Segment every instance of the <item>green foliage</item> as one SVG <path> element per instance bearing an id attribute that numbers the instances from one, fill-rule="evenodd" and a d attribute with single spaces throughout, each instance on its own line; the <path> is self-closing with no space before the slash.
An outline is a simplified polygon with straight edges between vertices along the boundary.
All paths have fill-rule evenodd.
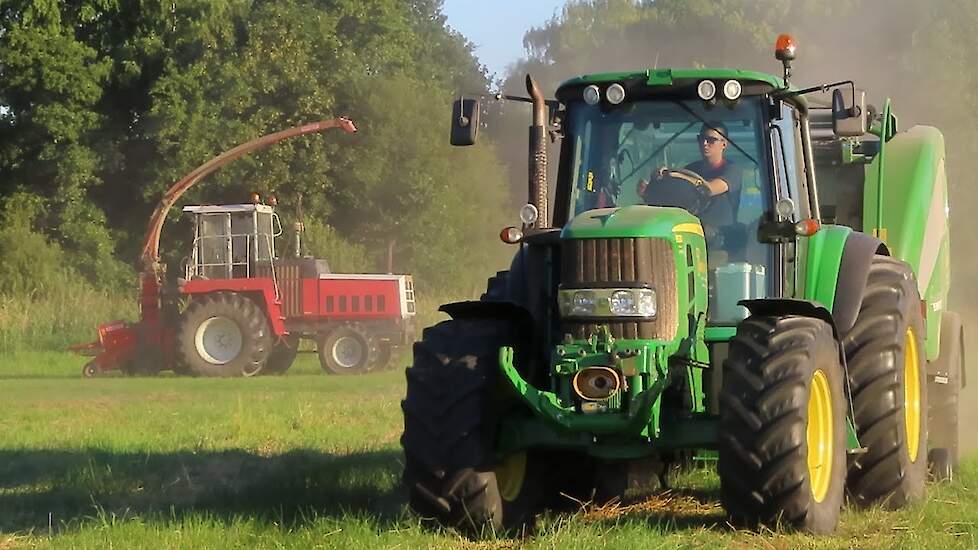
<path id="1" fill-rule="evenodd" d="M 71 279 L 73 270 L 66 265 L 64 252 L 58 244 L 49 241 L 44 234 L 35 230 L 36 221 L 42 214 L 42 202 L 40 198 L 26 194 L 16 194 L 7 199 L 0 210 L 0 256 L 3 260 L 0 264 L 0 294 L 27 297 L 47 294 L 53 291 L 67 279 Z"/>
<path id="2" fill-rule="evenodd" d="M 370 257 L 364 245 L 348 242 L 333 227 L 314 220 L 304 222 L 304 231 L 301 237 L 301 242 L 303 253 L 319 258 L 327 259 L 331 271 L 335 273 L 358 273 L 374 271 L 378 270 L 376 259 Z M 286 255 L 294 251 L 294 239 L 288 250 L 280 251 L 280 255 Z"/>
<path id="3" fill-rule="evenodd" d="M 458 186 L 455 174 L 492 173 L 492 151 L 454 157 L 451 164 L 444 162 L 445 116 L 456 90 L 485 91 L 488 82 L 464 38 L 446 27 L 439 0 L 316 0 L 252 2 L 241 0 L 162 2 L 151 0 L 87 0 L 71 2 L 0 2 L 0 65 L 5 69 L 0 91 L 0 199 L 18 190 L 39 198 L 43 208 L 34 228 L 62 249 L 66 260 L 81 276 L 99 286 L 117 286 L 132 273 L 115 259 L 130 263 L 136 256 L 148 216 L 162 192 L 179 177 L 220 152 L 258 136 L 306 122 L 346 114 L 355 116 L 364 134 L 372 132 L 398 139 L 385 143 L 378 137 L 347 137 L 337 132 L 294 140 L 246 157 L 222 169 L 186 195 L 185 203 L 240 203 L 251 191 L 274 192 L 284 200 L 304 196 L 306 215 L 336 229 L 326 242 L 349 244 L 332 247 L 334 265 L 372 266 L 394 240 L 397 271 L 413 270 L 433 284 L 468 284 L 455 267 L 486 261 L 483 253 L 455 257 L 452 242 L 473 233 L 497 232 L 467 223 L 477 213 L 498 212 L 508 198 L 497 180 L 497 191 L 466 194 L 479 182 L 472 178 Z M 413 183 L 405 191 L 422 193 L 415 199 L 388 193 L 378 182 L 410 177 Z M 420 204 L 436 196 L 438 204 Z"/>

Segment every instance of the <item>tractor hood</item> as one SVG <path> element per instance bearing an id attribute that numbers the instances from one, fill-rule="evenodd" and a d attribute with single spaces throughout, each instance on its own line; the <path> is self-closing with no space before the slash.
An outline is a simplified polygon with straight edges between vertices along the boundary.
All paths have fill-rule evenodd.
<path id="1" fill-rule="evenodd" d="M 641 205 L 634 205 L 620 208 L 606 208 L 587 211 L 575 217 L 563 229 L 560 236 L 564 239 L 612 238 L 631 238 L 654 237 L 671 238 L 674 233 L 678 232 L 702 234 L 702 228 L 698 219 L 684 209 Z"/>

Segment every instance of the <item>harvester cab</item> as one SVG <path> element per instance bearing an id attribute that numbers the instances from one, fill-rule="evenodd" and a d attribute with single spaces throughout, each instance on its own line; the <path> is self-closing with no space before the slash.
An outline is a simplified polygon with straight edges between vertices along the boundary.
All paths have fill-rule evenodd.
<path id="1" fill-rule="evenodd" d="M 851 81 L 800 89 L 789 83 L 796 45 L 783 35 L 775 48 L 784 76 L 729 69 L 662 69 L 581 76 L 562 83 L 550 101 L 527 76 L 528 98 L 501 96 L 534 105 L 529 135 L 529 201 L 520 211 L 521 226 L 503 229 L 501 239 L 520 246 L 509 269 L 491 278 L 482 300 L 442 306 L 452 318 L 426 330 L 408 371 L 404 415 L 405 478 L 414 510 L 448 524 L 478 529 L 517 527 L 556 495 L 603 502 L 620 496 L 634 476 L 665 480 L 665 472 L 705 449 L 714 451 L 724 505 L 733 524 L 779 524 L 815 533 L 831 532 L 837 525 L 845 489 L 859 505 L 901 506 L 922 497 L 929 455 L 939 477 L 949 477 L 956 455 L 956 390 L 963 381 L 960 321 L 945 309 L 949 283 L 943 140 L 934 128 L 897 133 L 891 111 L 872 112 Z M 821 211 L 814 134 L 858 176 L 861 224 L 838 225 Z M 451 141 L 470 146 L 478 139 L 480 98 L 461 98 L 453 109 Z M 547 187 L 547 140 L 560 138 L 556 189 Z M 807 95 L 830 90 L 833 102 L 815 114 Z M 928 395 L 940 395 L 941 413 L 928 408 Z"/>
<path id="2" fill-rule="evenodd" d="M 266 276 L 273 270 L 272 263 L 276 257 L 275 238 L 282 234 L 281 224 L 278 216 L 271 205 L 255 204 L 184 206 L 183 211 L 194 215 L 193 230 L 193 246 L 191 254 L 186 263 L 185 275 L 186 281 L 200 278 L 211 279 L 227 279 Z"/>

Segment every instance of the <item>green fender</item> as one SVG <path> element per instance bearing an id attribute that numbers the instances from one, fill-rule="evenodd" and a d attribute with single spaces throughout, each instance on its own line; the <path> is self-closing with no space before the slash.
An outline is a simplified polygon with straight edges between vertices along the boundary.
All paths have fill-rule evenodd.
<path id="1" fill-rule="evenodd" d="M 805 257 L 804 299 L 822 305 L 832 313 L 835 299 L 846 241 L 853 232 L 851 228 L 837 225 L 824 225 L 817 233 L 808 239 Z"/>

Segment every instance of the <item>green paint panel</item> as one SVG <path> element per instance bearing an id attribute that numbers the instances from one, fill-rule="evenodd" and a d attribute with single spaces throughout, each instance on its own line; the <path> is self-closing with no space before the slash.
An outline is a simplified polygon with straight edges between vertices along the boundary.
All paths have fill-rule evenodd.
<path id="1" fill-rule="evenodd" d="M 950 284 L 949 251 L 945 251 L 948 239 L 947 185 L 945 170 L 945 146 L 943 137 L 937 128 L 918 126 L 896 135 L 882 146 L 881 152 L 867 168 L 864 207 L 865 232 L 872 233 L 876 228 L 878 218 L 882 229 L 882 235 L 893 256 L 907 262 L 912 268 L 917 277 L 922 296 L 927 302 L 927 329 L 926 354 L 929 360 L 935 359 L 939 351 L 939 327 L 941 314 L 946 306 Z"/>
<path id="2" fill-rule="evenodd" d="M 710 69 L 661 69 L 641 71 L 599 73 L 579 76 L 568 80 L 561 84 L 558 90 L 563 88 L 582 85 L 618 82 L 639 79 L 646 79 L 647 84 L 651 86 L 670 86 L 677 80 L 696 79 L 713 79 L 718 80 L 735 79 L 744 82 L 754 81 L 779 88 L 783 85 L 783 79 L 766 73 L 722 68 L 712 68 Z"/>
<path id="3" fill-rule="evenodd" d="M 827 309 L 832 312 L 845 241 L 853 231 L 848 227 L 833 225 L 824 225 L 817 233 L 808 239 L 805 280 L 804 285 L 804 298 L 819 303 Z"/>
<path id="4" fill-rule="evenodd" d="M 710 342 L 724 342 L 733 338 L 736 333 L 736 327 L 707 327 L 705 331 L 705 341 Z"/>
<path id="5" fill-rule="evenodd" d="M 695 224 L 699 228 L 699 220 L 683 209 L 640 205 L 634 205 L 621 208 L 610 208 L 587 211 L 577 216 L 563 228 L 561 235 L 563 239 L 597 238 L 631 238 L 654 237 L 672 238 L 674 227 L 681 224 Z"/>

